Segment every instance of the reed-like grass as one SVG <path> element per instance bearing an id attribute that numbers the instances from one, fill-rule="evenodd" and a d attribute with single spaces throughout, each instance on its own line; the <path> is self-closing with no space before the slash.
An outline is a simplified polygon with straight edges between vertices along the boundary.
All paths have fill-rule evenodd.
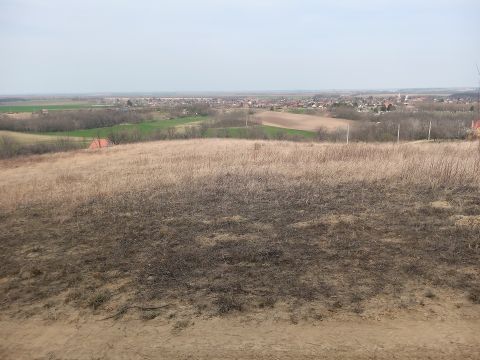
<path id="1" fill-rule="evenodd" d="M 419 185 L 435 188 L 476 187 L 480 185 L 480 154 L 477 143 L 469 142 L 443 143 L 355 144 L 350 145 L 214 139 L 157 142 L 125 145 L 97 151 L 80 151 L 0 161 L 0 208 L 13 209 L 35 203 L 53 203 L 62 209 L 94 198 L 167 187 L 198 187 L 207 186 L 217 178 L 229 174 L 230 183 L 225 185 L 235 187 L 242 183 L 244 187 L 261 186 L 266 183 L 272 186 L 277 183 L 290 184 L 304 183 L 315 184 L 336 184 L 357 182 L 358 184 L 380 182 L 386 185 Z"/>

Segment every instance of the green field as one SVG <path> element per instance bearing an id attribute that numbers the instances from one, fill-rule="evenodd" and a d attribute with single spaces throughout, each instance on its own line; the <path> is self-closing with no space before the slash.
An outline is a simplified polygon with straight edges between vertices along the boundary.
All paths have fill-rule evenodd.
<path id="1" fill-rule="evenodd" d="M 149 134 L 155 131 L 188 124 L 191 124 L 207 120 L 209 117 L 201 117 L 198 116 L 194 117 L 186 117 L 167 120 L 157 120 L 139 123 L 137 124 L 125 124 L 102 128 L 86 129 L 61 132 L 46 132 L 41 134 L 46 135 L 50 135 L 74 137 L 94 138 L 97 137 L 107 137 L 111 134 L 116 132 L 131 131 L 138 131 L 143 134 Z"/>
<path id="2" fill-rule="evenodd" d="M 116 133 L 137 132 L 143 135 L 149 135 L 153 133 L 171 128 L 176 128 L 180 133 L 185 126 L 197 125 L 212 118 L 205 116 L 192 116 L 165 120 L 158 119 L 150 121 L 146 121 L 136 124 L 124 124 L 101 128 L 86 129 L 67 131 L 32 133 L 16 133 L 20 136 L 22 136 L 30 142 L 49 141 L 58 137 L 67 137 L 77 139 L 107 138 Z M 257 138 L 280 139 L 287 137 L 296 137 L 306 139 L 311 139 L 315 137 L 315 132 L 282 128 L 271 126 L 261 125 L 246 127 L 208 128 L 206 132 L 203 136 L 209 138 L 215 137 L 242 138 Z"/>
<path id="3" fill-rule="evenodd" d="M 268 138 L 272 139 L 281 137 L 281 135 L 302 137 L 303 138 L 310 139 L 314 137 L 316 133 L 308 131 L 291 129 L 282 128 L 271 126 L 261 125 L 254 127 L 247 128 L 241 127 L 217 128 L 211 128 L 207 130 L 206 137 L 218 137 L 241 138 L 251 138 L 255 131 L 262 132 Z"/>
<path id="4" fill-rule="evenodd" d="M 314 109 L 308 108 L 289 108 L 291 109 L 287 109 L 287 112 L 295 114 L 316 115 L 315 114 L 318 112 Z"/>
<path id="5" fill-rule="evenodd" d="M 279 134 L 280 133 L 286 134 L 292 136 L 298 136 L 307 138 L 311 138 L 315 137 L 315 132 L 303 130 L 290 129 L 282 128 L 271 126 L 262 125 L 263 130 L 269 135 L 273 137 L 274 136 Z"/>
<path id="6" fill-rule="evenodd" d="M 307 109 L 303 108 L 289 108 L 291 109 L 287 109 L 287 112 L 295 114 L 305 114 L 307 113 Z"/>
<path id="7" fill-rule="evenodd" d="M 36 133 L 28 133 L 9 131 L 0 130 L 0 138 L 7 137 L 12 139 L 20 144 L 24 145 L 28 145 L 44 143 L 52 143 L 57 142 L 60 140 L 67 140 L 67 138 L 62 136 L 62 137 L 58 136 L 38 134 Z M 78 142 L 85 142 L 85 139 L 81 138 L 73 137 L 69 137 L 68 140 Z"/>
<path id="8" fill-rule="evenodd" d="M 0 113 L 6 113 L 10 112 L 17 113 L 31 112 L 35 112 L 39 111 L 43 109 L 50 110 L 70 110 L 88 108 L 105 107 L 103 106 L 88 104 L 60 104 L 58 105 L 0 105 Z"/>

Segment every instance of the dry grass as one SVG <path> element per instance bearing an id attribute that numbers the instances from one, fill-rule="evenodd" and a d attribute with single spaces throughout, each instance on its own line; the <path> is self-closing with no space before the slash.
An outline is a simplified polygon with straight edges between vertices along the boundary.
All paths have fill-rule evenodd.
<path id="1" fill-rule="evenodd" d="M 477 303 L 480 250 L 480 228 L 460 219 L 475 219 L 480 213 L 480 158 L 477 145 L 472 143 L 369 144 L 336 145 L 230 140 L 189 140 L 126 145 L 97 151 L 82 151 L 1 161 L 0 196 L 0 309 L 11 312 L 18 308 L 53 301 L 67 301 L 71 306 L 99 311 L 107 309 L 110 302 L 181 304 L 204 314 L 223 314 L 271 308 L 285 303 L 295 319 L 298 310 L 314 304 L 317 310 L 305 310 L 305 317 L 322 318 L 339 312 L 364 313 L 379 299 L 385 299 L 388 308 L 424 307 L 425 293 L 431 288 L 437 302 L 444 290 L 458 299 Z"/>
<path id="2" fill-rule="evenodd" d="M 353 144 L 348 146 L 333 144 L 300 144 L 285 142 L 271 142 L 212 139 L 147 143 L 116 147 L 99 152 L 81 151 L 70 154 L 56 154 L 1 161 L 0 206 L 4 209 L 14 209 L 20 206 L 51 203 L 63 208 L 75 206 L 93 199 L 114 197 L 119 194 L 175 187 L 192 187 L 213 184 L 217 178 L 227 179 L 225 186 L 238 186 L 240 178 L 247 194 L 260 186 L 282 184 L 320 184 L 333 186 L 353 182 L 372 184 L 377 183 L 451 188 L 468 186 L 477 187 L 480 183 L 480 164 L 478 146 L 474 143 L 424 143 L 396 145 L 388 144 Z M 308 193 L 299 195 L 308 197 Z"/>
<path id="3" fill-rule="evenodd" d="M 21 144 L 32 144 L 45 143 L 54 142 L 59 140 L 59 136 L 42 135 L 17 132 L 12 131 L 0 130 L 0 137 L 7 136 L 17 141 Z M 71 141 L 83 141 L 83 138 L 73 137 L 67 137 Z"/>

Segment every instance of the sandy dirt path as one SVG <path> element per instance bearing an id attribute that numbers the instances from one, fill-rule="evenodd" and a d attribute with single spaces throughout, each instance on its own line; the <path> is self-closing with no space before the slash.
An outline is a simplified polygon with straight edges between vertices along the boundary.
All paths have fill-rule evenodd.
<path id="1" fill-rule="evenodd" d="M 193 359 L 315 359 L 321 358 L 341 359 L 478 359 L 480 355 L 480 322 L 472 320 L 429 321 L 396 320 L 374 321 L 324 321 L 317 325 L 268 322 L 242 322 L 238 320 L 214 318 L 209 320 L 198 319 L 184 329 L 178 331 L 164 320 L 138 321 L 134 320 L 116 321 L 90 321 L 71 322 L 30 320 L 0 322 L 0 358 L 5 359 Z"/>
<path id="2" fill-rule="evenodd" d="M 257 114 L 254 117 L 255 120 L 260 122 L 264 125 L 293 129 L 311 131 L 315 131 L 322 128 L 332 131 L 338 128 L 346 128 L 348 124 L 354 123 L 354 121 L 313 115 L 296 114 L 284 112 L 265 111 Z"/>

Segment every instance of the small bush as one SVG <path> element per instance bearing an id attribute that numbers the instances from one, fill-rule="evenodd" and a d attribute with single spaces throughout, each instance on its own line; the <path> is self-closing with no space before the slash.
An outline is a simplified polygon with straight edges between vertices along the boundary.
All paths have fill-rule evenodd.
<path id="1" fill-rule="evenodd" d="M 0 158 L 7 158 L 12 157 L 16 155 L 20 147 L 20 145 L 16 140 L 11 137 L 7 136 L 3 136 L 1 137 L 0 138 Z"/>
<path id="2" fill-rule="evenodd" d="M 480 304 L 480 288 L 473 288 L 475 289 L 470 290 L 469 296 L 468 296 L 470 300 L 471 301 L 475 304 Z"/>
<path id="3" fill-rule="evenodd" d="M 88 305 L 95 310 L 101 306 L 108 301 L 111 297 L 111 293 L 107 290 L 103 290 L 96 292 L 90 299 Z"/>

